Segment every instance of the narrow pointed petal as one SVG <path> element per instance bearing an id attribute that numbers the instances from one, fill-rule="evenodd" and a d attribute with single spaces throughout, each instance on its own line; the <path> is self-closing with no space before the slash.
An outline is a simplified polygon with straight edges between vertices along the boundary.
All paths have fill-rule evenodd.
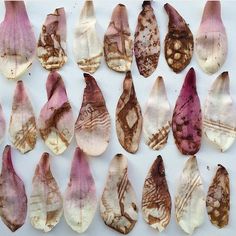
<path id="1" fill-rule="evenodd" d="M 27 214 L 27 198 L 23 181 L 20 178 L 16 173 L 13 166 L 11 156 L 11 146 L 7 145 L 4 150 L 2 160 L 2 170 L 0 178 L 0 215 L 3 221 L 8 228 L 13 232 L 19 228 L 25 223 L 25 219 Z"/>
<path id="2" fill-rule="evenodd" d="M 133 153 L 137 152 L 139 145 L 141 135 L 143 119 L 142 117 L 141 108 L 138 102 L 133 84 L 131 72 L 127 72 L 123 84 L 123 92 L 119 99 L 116 110 L 116 130 L 119 141 L 123 148 L 128 152 Z"/>
<path id="3" fill-rule="evenodd" d="M 6 130 L 6 123 L 5 118 L 1 104 L 0 105 L 0 145 L 3 141 L 3 140 Z"/>
<path id="4" fill-rule="evenodd" d="M 110 137 L 111 125 L 110 118 L 103 95 L 95 80 L 92 76 L 88 74 L 84 74 L 86 85 L 84 92 L 82 105 L 80 110 L 79 115 L 75 124 L 75 130 L 76 140 L 79 147 L 88 155 L 93 156 L 97 156 L 102 154 L 106 149 L 108 145 Z"/>
<path id="5" fill-rule="evenodd" d="M 170 130 L 171 122 L 171 110 L 169 102 L 167 96 L 165 87 L 164 82 L 162 77 L 158 77 L 155 82 L 147 102 L 143 120 L 144 120 L 143 131 L 145 142 L 149 147 L 155 150 L 158 150 L 165 146 L 167 142 L 168 136 Z"/>
<path id="6" fill-rule="evenodd" d="M 60 220 L 63 210 L 63 205 L 62 196 L 56 181 L 53 176 L 50 169 L 50 159 L 48 153 L 43 153 L 43 154 L 36 168 L 33 179 L 32 184 L 32 192 L 30 198 L 30 218 L 32 226 L 37 229 L 47 232 L 51 231 Z"/>
<path id="7" fill-rule="evenodd" d="M 97 206 L 96 191 L 95 183 L 88 163 L 86 155 L 79 149 L 81 148 L 76 148 L 71 168 L 70 181 L 66 190 L 64 201 L 64 214 L 67 224 L 75 231 L 79 233 L 85 232 L 91 223 L 94 217 L 96 210 Z"/>
<path id="8" fill-rule="evenodd" d="M 93 73 L 99 68 L 103 54 L 103 48 L 97 33 L 96 28 L 96 19 L 94 11 L 93 1 L 85 1 L 83 8 L 81 12 L 79 21 L 75 31 L 74 40 L 74 53 L 76 61 L 80 68 L 84 71 L 89 73 Z"/>
<path id="9" fill-rule="evenodd" d="M 104 37 L 104 53 L 106 62 L 109 68 L 119 72 L 128 72 L 131 68 L 133 52 L 133 42 L 129 28 L 128 17 L 125 5 L 121 4 L 118 4 L 113 11 L 110 23 Z"/>
<path id="10" fill-rule="evenodd" d="M 54 71 L 49 74 L 46 85 L 48 100 L 41 110 L 38 123 L 39 129 L 40 134 L 45 143 L 50 149 L 54 154 L 58 155 L 62 153 L 66 150 L 70 143 L 73 137 L 74 133 L 74 126 L 72 109 L 68 99 L 64 83 L 61 77 L 58 73 Z"/>
<path id="11" fill-rule="evenodd" d="M 165 170 L 163 161 L 161 156 L 158 156 L 151 167 L 145 180 L 142 197 L 142 208 L 143 216 L 145 220 L 152 228 L 157 229 L 160 233 L 166 228 L 170 221 L 171 213 L 171 198 L 168 187 L 165 175 Z"/>
<path id="12" fill-rule="evenodd" d="M 185 166 L 182 173 L 179 181 L 175 198 L 175 213 L 177 222 L 180 226 L 186 233 L 191 234 L 194 232 L 195 228 L 199 227 L 204 221 L 205 209 L 205 196 L 203 186 L 198 167 L 197 160 L 195 156 L 191 156 L 186 162 Z"/>
<path id="13" fill-rule="evenodd" d="M 145 77 L 149 77 L 153 73 L 157 67 L 159 59 L 160 53 L 160 36 L 156 18 L 151 3 L 153 1 L 144 1 L 142 6 L 143 8 L 138 17 L 138 21 L 135 32 L 134 41 L 134 52 L 139 73 Z"/>
<path id="14" fill-rule="evenodd" d="M 207 211 L 212 224 L 218 226 L 216 227 L 222 228 L 228 225 L 229 218 L 230 202 L 230 189 L 229 176 L 227 170 L 222 165 L 218 165 L 218 167 L 217 171 L 209 188 L 208 191 L 206 202 Z"/>
<path id="15" fill-rule="evenodd" d="M 9 128 L 10 139 L 13 144 L 21 153 L 25 153 L 31 151 L 35 147 L 37 136 L 36 122 L 34 113 L 33 108 L 26 92 L 24 85 L 22 81 L 18 81 L 16 87 L 13 99 L 11 116 Z"/>
<path id="16" fill-rule="evenodd" d="M 57 8 L 54 13 L 48 14 L 42 28 L 39 38 L 37 48 L 37 54 L 40 61 L 43 67 L 48 70 L 60 69 L 67 61 L 66 46 L 66 16 L 64 8 Z"/>
<path id="17" fill-rule="evenodd" d="M 203 129 L 204 133 L 209 140 L 213 143 L 223 152 L 227 150 L 234 143 L 236 136 L 236 120 L 235 118 L 236 114 L 232 99 L 230 95 L 230 88 L 229 90 L 230 85 L 228 72 L 224 72 L 220 75 L 219 75 L 212 85 L 206 100 L 204 107 L 204 114 Z"/>
<path id="18" fill-rule="evenodd" d="M 128 234 L 132 230 L 136 223 L 138 218 L 138 212 L 136 195 L 127 175 L 128 173 L 128 165 L 126 157 L 121 154 L 117 154 L 113 159 L 110 164 L 109 171 L 106 183 L 101 199 L 100 205 L 100 209 L 101 215 L 106 225 L 123 234 Z"/>
<path id="19" fill-rule="evenodd" d="M 199 150 L 201 145 L 202 129 L 202 118 L 200 101 L 197 93 L 196 86 L 196 77 L 195 72 L 192 67 L 187 74 L 175 106 L 173 115 L 172 120 L 172 128 L 175 141 L 176 144 L 181 153 L 185 155 L 192 155 L 196 154 Z"/>
<path id="20" fill-rule="evenodd" d="M 169 17 L 168 33 L 167 34 L 165 38 L 165 57 L 167 62 L 169 66 L 174 72 L 178 73 L 185 69 L 186 67 L 190 62 L 192 57 L 194 45 L 194 42 L 192 33 L 187 24 L 180 14 L 169 4 L 168 3 L 164 5 L 164 7 Z"/>
<path id="21" fill-rule="evenodd" d="M 196 36 L 195 41 L 195 48 L 196 48 L 195 52 L 198 63 L 204 72 L 209 74 L 213 74 L 219 70 L 226 60 L 228 48 L 228 43 L 227 36 L 224 25 L 222 21 L 221 14 L 221 4 L 219 0 L 214 1 L 207 1 L 205 7 L 201 23 Z"/>
<path id="22" fill-rule="evenodd" d="M 35 56 L 36 48 L 36 41 L 33 30 L 28 17 L 25 6 L 24 1 L 4 1 L 6 9 L 4 21 L 0 25 L 0 71 L 6 78 L 11 79 L 15 79 L 25 72 L 32 63 Z"/>

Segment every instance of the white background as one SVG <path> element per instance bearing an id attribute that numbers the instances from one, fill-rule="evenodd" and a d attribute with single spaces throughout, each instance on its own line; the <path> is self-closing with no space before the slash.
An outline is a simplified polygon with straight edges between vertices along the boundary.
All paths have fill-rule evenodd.
<path id="1" fill-rule="evenodd" d="M 146 224 L 142 217 L 140 204 L 143 185 L 147 172 L 157 155 L 161 154 L 164 160 L 170 192 L 173 201 L 177 182 L 187 157 L 180 154 L 174 143 L 172 133 L 170 133 L 168 143 L 162 151 L 153 151 L 147 147 L 142 138 L 138 152 L 134 155 L 127 153 L 119 144 L 115 130 L 115 111 L 117 102 L 122 91 L 122 83 L 125 75 L 110 70 L 103 59 L 100 67 L 94 75 L 104 95 L 112 120 L 112 131 L 110 143 L 105 153 L 101 156 L 89 160 L 96 183 L 98 200 L 100 199 L 104 186 L 110 161 L 115 154 L 122 153 L 128 157 L 129 171 L 129 177 L 137 194 L 139 209 L 139 218 L 137 223 L 130 235 L 137 236 L 146 235 L 153 236 L 159 233 Z M 195 56 L 188 67 L 180 74 L 176 74 L 170 70 L 165 61 L 163 49 L 165 36 L 167 32 L 168 19 L 163 7 L 165 1 L 159 0 L 153 4 L 159 25 L 161 40 L 161 54 L 158 67 L 152 76 L 146 79 L 139 75 L 135 61 L 132 66 L 132 73 L 138 99 L 143 110 L 156 77 L 160 75 L 164 77 L 168 96 L 173 109 L 185 76 L 189 68 L 194 66 L 197 76 L 197 84 L 198 92 L 202 106 L 213 80 L 222 72 L 228 70 L 231 80 L 231 91 L 234 101 L 236 101 L 236 43 L 236 1 L 222 1 L 222 15 L 228 36 L 229 46 L 229 52 L 226 62 L 219 72 L 212 76 L 205 75 L 196 63 Z M 68 62 L 59 72 L 63 77 L 74 114 L 76 120 L 81 105 L 84 86 L 83 74 L 75 62 L 72 51 L 74 27 L 83 4 L 82 0 L 56 0 L 50 1 L 42 0 L 28 1 L 26 3 L 29 16 L 37 38 L 43 23 L 47 14 L 53 12 L 56 7 L 65 7 L 67 16 L 68 46 Z M 210 236 L 231 236 L 235 235 L 236 227 L 236 143 L 225 153 L 221 153 L 204 138 L 202 142 L 202 146 L 197 155 L 200 170 L 206 193 L 215 171 L 216 166 L 219 162 L 228 169 L 231 181 L 231 208 L 229 225 L 224 229 L 219 230 L 211 224 L 206 213 L 204 224 L 193 235 Z M 94 0 L 97 19 L 97 27 L 101 40 L 108 26 L 113 8 L 120 2 L 127 6 L 131 33 L 134 34 L 138 15 L 141 10 L 141 1 Z M 36 116 L 38 117 L 40 110 L 46 101 L 46 94 L 45 85 L 48 73 L 36 59 L 30 69 L 22 77 L 33 105 Z M 16 171 L 25 183 L 27 195 L 30 196 L 32 186 L 31 182 L 35 167 L 43 152 L 50 152 L 39 137 L 35 149 L 27 154 L 21 155 L 16 149 L 12 150 L 13 161 Z M 194 35 L 195 35 L 199 26 L 205 1 L 201 0 L 196 1 L 192 0 L 168 0 L 185 19 Z M 70 146 L 61 156 L 53 157 L 51 161 L 51 169 L 60 187 L 62 193 L 64 193 L 69 179 L 70 167 L 76 145 L 75 137 Z M 16 85 L 15 81 L 9 81 L 0 75 L 0 100 L 3 107 L 8 126 L 10 116 L 13 93 Z M 102 221 L 98 207 L 94 220 L 84 235 L 102 235 L 106 236 L 119 234 L 105 225 Z M 175 222 L 174 211 L 174 204 L 172 204 L 172 215 L 170 224 L 161 235 L 176 236 L 185 234 Z M 62 216 L 60 223 L 48 235 L 76 235 L 65 222 Z M 28 216 L 26 222 L 14 235 L 23 236 L 27 235 L 34 236 L 42 234 L 31 226 Z M 9 229 L 0 221 L 0 234 L 5 236 L 12 235 Z M 9 143 L 9 136 L 7 132 L 4 141 L 0 146 L 1 153 L 5 145 Z M 0 6 L 0 20 L 4 17 L 5 8 L 2 0 Z"/>

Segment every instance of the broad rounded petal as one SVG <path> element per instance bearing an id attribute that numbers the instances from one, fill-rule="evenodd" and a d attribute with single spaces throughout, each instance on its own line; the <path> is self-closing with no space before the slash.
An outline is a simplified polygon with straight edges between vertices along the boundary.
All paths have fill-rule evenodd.
<path id="1" fill-rule="evenodd" d="M 111 162 L 105 187 L 101 198 L 100 207 L 101 216 L 103 219 L 106 225 L 123 234 L 128 234 L 132 230 L 136 223 L 138 218 L 138 212 L 136 195 L 127 175 L 128 173 L 128 166 L 126 157 L 121 154 L 117 154 Z"/>
<path id="2" fill-rule="evenodd" d="M 6 129 L 6 123 L 5 118 L 1 104 L 0 105 L 0 144 L 1 144 L 5 135 Z"/>
<path id="3" fill-rule="evenodd" d="M 53 176 L 50 169 L 50 161 L 48 152 L 43 154 L 35 170 L 35 171 L 32 183 L 32 192 L 30 198 L 30 202 L 29 211 L 31 223 L 34 228 L 47 232 L 51 231 L 54 226 L 59 222 L 62 215 L 63 209 L 63 205 L 62 196 L 56 181 Z"/>
<path id="4" fill-rule="evenodd" d="M 86 82 L 86 86 L 84 90 L 83 100 L 79 114 L 79 115 L 75 124 L 75 130 L 76 140 L 79 147 L 87 154 L 93 156 L 97 156 L 102 154 L 106 149 L 108 145 L 110 137 L 111 125 L 110 117 L 107 109 L 103 95 L 95 80 L 92 76 L 88 74 L 84 74 L 85 82 Z"/>
<path id="5" fill-rule="evenodd" d="M 13 144 L 21 153 L 25 153 L 31 151 L 35 147 L 37 136 L 36 121 L 34 113 L 33 108 L 26 92 L 24 85 L 22 81 L 18 81 L 16 87 L 13 99 L 11 116 L 9 128 L 10 139 Z"/>
<path id="6" fill-rule="evenodd" d="M 64 198 L 64 214 L 67 224 L 75 231 L 79 233 L 85 232 L 91 223 L 94 217 L 97 207 L 96 189 L 94 180 L 87 159 L 86 155 L 77 147 L 75 151 L 74 157 L 72 163 L 70 177 L 70 181 L 66 190 Z"/>
<path id="7" fill-rule="evenodd" d="M 128 72 L 131 68 L 133 52 L 133 42 L 129 28 L 128 17 L 125 5 L 121 4 L 118 4 L 113 11 L 110 23 L 104 37 L 104 54 L 106 62 L 109 68 L 119 72 Z"/>

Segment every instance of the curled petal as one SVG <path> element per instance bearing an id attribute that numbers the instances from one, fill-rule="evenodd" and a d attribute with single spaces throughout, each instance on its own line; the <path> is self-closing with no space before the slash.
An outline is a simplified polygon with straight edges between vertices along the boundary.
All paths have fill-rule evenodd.
<path id="1" fill-rule="evenodd" d="M 6 130 L 6 123 L 3 111 L 1 104 L 0 105 L 0 143 L 2 143 Z"/>

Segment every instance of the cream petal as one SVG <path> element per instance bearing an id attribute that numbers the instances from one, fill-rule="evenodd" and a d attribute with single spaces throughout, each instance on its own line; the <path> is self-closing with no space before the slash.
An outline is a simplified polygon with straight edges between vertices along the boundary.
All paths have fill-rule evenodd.
<path id="1" fill-rule="evenodd" d="M 205 207 L 205 196 L 203 186 L 198 167 L 197 160 L 195 156 L 191 156 L 186 162 L 182 173 L 178 183 L 177 190 L 175 198 L 175 213 L 177 222 L 180 226 L 186 233 L 191 234 L 194 232 L 195 228 L 199 227 L 204 221 Z"/>
<path id="2" fill-rule="evenodd" d="M 101 215 L 106 225 L 123 234 L 128 234 L 132 230 L 136 223 L 138 218 L 138 212 L 136 196 L 133 188 L 127 176 L 128 172 L 128 165 L 126 157 L 121 154 L 117 154 L 113 159 L 110 164 L 109 171 L 106 183 L 101 199 L 100 204 L 100 209 Z"/>
<path id="3" fill-rule="evenodd" d="M 50 169 L 50 161 L 48 152 L 43 154 L 35 170 L 35 171 L 32 183 L 32 192 L 30 198 L 29 213 L 32 226 L 37 229 L 47 232 L 51 231 L 60 220 L 63 210 L 63 205 L 62 196 L 56 181 L 53 176 Z"/>
<path id="4" fill-rule="evenodd" d="M 26 92 L 24 85 L 22 81 L 18 81 L 16 87 L 13 100 L 12 106 L 12 110 L 9 128 L 10 139 L 13 144 L 21 153 L 25 153 L 31 151 L 35 147 L 37 136 L 36 122 L 34 113 L 33 108 Z"/>
<path id="5" fill-rule="evenodd" d="M 107 109 L 103 95 L 95 80 L 92 76 L 88 74 L 84 74 L 86 85 L 84 92 L 83 100 L 79 114 L 79 115 L 75 124 L 75 130 L 76 140 L 78 145 L 87 155 L 96 156 L 101 155 L 106 149 L 108 145 L 110 137 L 111 125 L 110 117 Z"/>
<path id="6" fill-rule="evenodd" d="M 97 70 L 100 65 L 103 54 L 103 48 L 97 33 L 96 28 L 96 19 L 94 11 L 93 1 L 89 1 L 85 0 L 83 8 L 81 12 L 79 21 L 76 27 L 74 38 L 74 53 L 76 61 L 80 68 L 84 71 L 89 73 L 93 73 Z"/>
<path id="7" fill-rule="evenodd" d="M 43 67 L 48 70 L 60 69 L 67 61 L 66 48 L 66 16 L 64 8 L 57 8 L 54 13 L 48 14 L 42 28 L 39 38 L 37 48 L 37 54 L 40 61 Z"/>
<path id="8" fill-rule="evenodd" d="M 2 143 L 6 130 L 6 123 L 5 118 L 1 104 L 0 105 L 0 144 Z"/>
<path id="9" fill-rule="evenodd" d="M 149 147 L 155 150 L 158 150 L 163 147 L 167 143 L 168 135 L 170 130 L 171 122 L 171 110 L 169 102 L 167 96 L 165 87 L 164 82 L 162 77 L 158 77 L 155 82 L 147 102 L 146 107 L 143 118 L 143 131 L 145 142 Z"/>
<path id="10" fill-rule="evenodd" d="M 50 149 L 54 154 L 58 155 L 62 153 L 66 150 L 70 143 L 73 137 L 74 133 L 74 126 L 72 109 L 68 99 L 64 83 L 60 75 L 57 72 L 53 71 L 49 74 L 46 85 L 48 100 L 41 110 L 38 122 L 39 130 L 41 136 L 45 143 Z"/>
<path id="11" fill-rule="evenodd" d="M 72 163 L 70 177 L 70 181 L 66 190 L 64 198 L 64 216 L 68 225 L 75 231 L 79 233 L 82 233 L 86 231 L 91 223 L 94 217 L 97 207 L 96 189 L 94 180 L 87 159 L 86 155 L 77 147 L 75 151 L 74 157 Z"/>

